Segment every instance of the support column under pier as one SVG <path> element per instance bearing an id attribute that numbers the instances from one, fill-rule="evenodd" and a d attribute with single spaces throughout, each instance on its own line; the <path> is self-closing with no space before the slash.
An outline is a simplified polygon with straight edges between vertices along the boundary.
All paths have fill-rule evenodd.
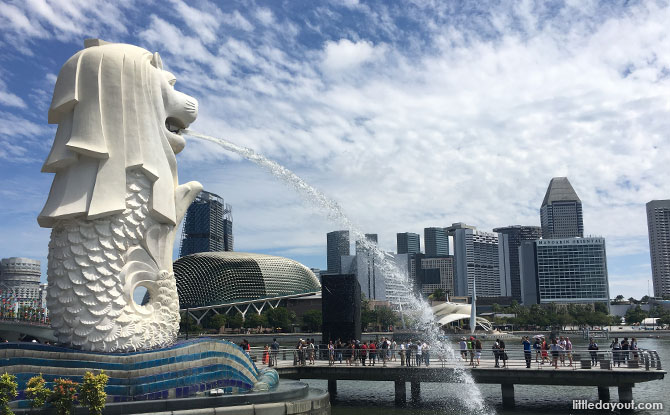
<path id="1" fill-rule="evenodd" d="M 411 397 L 412 401 L 418 402 L 420 399 L 420 382 L 416 381 L 412 381 L 410 384 L 411 393 Z"/>
<path id="2" fill-rule="evenodd" d="M 404 381 L 400 381 L 396 380 L 395 382 L 394 380 L 395 388 L 395 401 L 396 405 L 404 405 L 406 402 L 406 382 Z"/>
<path id="3" fill-rule="evenodd" d="M 610 394 L 609 387 L 605 386 L 598 386 L 598 399 L 604 402 L 609 402 L 610 400 Z"/>
<path id="4" fill-rule="evenodd" d="M 633 398 L 633 394 L 632 391 L 633 385 L 631 384 L 627 384 L 619 386 L 618 385 L 618 390 L 619 402 L 622 403 L 628 403 L 632 402 Z"/>
<path id="5" fill-rule="evenodd" d="M 331 397 L 332 396 L 333 397 L 337 395 L 337 380 L 331 379 L 330 379 L 327 381 L 328 385 L 328 391 Z"/>
<path id="6" fill-rule="evenodd" d="M 515 407 L 514 390 L 514 384 L 509 384 L 503 383 L 501 385 L 502 399 L 503 409 L 512 409 Z"/>

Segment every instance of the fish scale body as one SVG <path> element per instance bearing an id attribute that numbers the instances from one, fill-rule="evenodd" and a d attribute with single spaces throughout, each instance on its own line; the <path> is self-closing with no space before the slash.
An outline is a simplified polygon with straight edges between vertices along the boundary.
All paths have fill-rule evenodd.
<path id="1" fill-rule="evenodd" d="M 145 248 L 145 236 L 152 227 L 166 226 L 158 223 L 149 214 L 148 202 L 151 194 L 151 182 L 144 174 L 136 170 L 129 170 L 126 179 L 126 208 L 123 212 L 93 220 L 82 218 L 60 220 L 53 226 L 49 247 L 47 304 L 50 311 L 52 325 L 59 342 L 69 344 L 88 350 L 127 351 L 168 345 L 176 336 L 179 324 L 178 301 L 175 280 L 171 270 L 160 270 Z M 142 284 L 153 294 L 147 307 L 134 304 L 131 289 L 138 275 L 137 268 L 142 268 Z M 130 252 L 149 258 L 148 264 L 129 261 Z"/>

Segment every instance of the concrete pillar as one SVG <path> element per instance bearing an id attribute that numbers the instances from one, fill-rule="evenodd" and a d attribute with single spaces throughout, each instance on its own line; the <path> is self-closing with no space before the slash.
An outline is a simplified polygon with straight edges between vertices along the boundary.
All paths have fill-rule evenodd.
<path id="1" fill-rule="evenodd" d="M 337 396 L 337 380 L 331 379 L 329 379 L 328 382 L 328 391 L 330 395 L 334 397 L 336 394 Z"/>
<path id="2" fill-rule="evenodd" d="M 398 405 L 402 405 L 406 403 L 406 382 L 404 381 L 400 381 L 396 380 L 395 382 L 394 380 L 395 388 L 395 403 Z"/>
<path id="3" fill-rule="evenodd" d="M 619 402 L 624 403 L 628 403 L 632 402 L 633 398 L 632 387 L 634 386 L 631 384 L 628 384 L 624 385 L 618 386 L 618 390 Z"/>
<path id="4" fill-rule="evenodd" d="M 598 386 L 598 399 L 604 402 L 609 402 L 610 400 L 610 394 L 609 387 L 603 386 Z"/>
<path id="5" fill-rule="evenodd" d="M 411 388 L 411 397 L 413 401 L 417 401 L 417 403 L 420 399 L 420 382 L 416 381 L 412 381 L 410 384 Z"/>
<path id="6" fill-rule="evenodd" d="M 503 383 L 501 385 L 502 399 L 503 409 L 512 409 L 515 407 L 514 392 L 514 384 L 509 384 Z"/>

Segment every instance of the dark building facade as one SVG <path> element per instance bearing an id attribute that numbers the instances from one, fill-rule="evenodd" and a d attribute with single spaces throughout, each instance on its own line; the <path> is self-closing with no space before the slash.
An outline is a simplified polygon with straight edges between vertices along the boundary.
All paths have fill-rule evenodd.
<path id="1" fill-rule="evenodd" d="M 543 201 L 541 207 L 541 219 L 542 235 L 543 239 L 554 239 L 578 237 L 583 237 L 584 233 L 582 209 L 581 201 L 570 183 L 566 177 L 556 177 L 551 179 Z"/>
<path id="2" fill-rule="evenodd" d="M 218 252 L 233 251 L 234 242 L 232 226 L 233 222 L 232 215 L 232 207 L 219 196 L 213 193 L 202 191 L 188 208 L 182 230 L 182 236 L 179 257 L 196 253 L 207 252 Z"/>
<path id="3" fill-rule="evenodd" d="M 403 233 L 397 233 L 397 250 L 398 254 L 413 254 L 420 253 L 420 235 L 415 233 L 407 232 Z"/>
<path id="4" fill-rule="evenodd" d="M 440 257 L 449 255 L 449 242 L 448 233 L 445 228 L 437 227 L 430 227 L 428 228 L 424 228 L 424 235 L 425 253 L 426 257 Z"/>
<path id="5" fill-rule="evenodd" d="M 648 231 L 652 273 L 654 293 L 656 297 L 670 296 L 670 200 L 653 200 L 646 204 L 648 224 Z"/>
<path id="6" fill-rule="evenodd" d="M 340 230 L 327 233 L 327 272 L 333 274 L 337 274 L 341 273 L 341 256 L 350 256 L 350 239 L 348 230 Z"/>
<path id="7" fill-rule="evenodd" d="M 322 342 L 327 344 L 331 339 L 334 343 L 338 338 L 345 342 L 354 339 L 361 339 L 361 289 L 356 276 L 352 274 L 331 274 L 333 275 L 322 275 Z"/>
<path id="8" fill-rule="evenodd" d="M 522 241 L 533 241 L 541 238 L 542 232 L 540 227 L 536 226 L 525 226 L 516 225 L 512 226 L 502 227 L 492 230 L 498 234 L 500 258 L 500 269 L 501 285 L 504 281 L 504 296 L 510 296 L 518 302 L 522 302 L 521 291 L 519 253 L 519 249 Z"/>

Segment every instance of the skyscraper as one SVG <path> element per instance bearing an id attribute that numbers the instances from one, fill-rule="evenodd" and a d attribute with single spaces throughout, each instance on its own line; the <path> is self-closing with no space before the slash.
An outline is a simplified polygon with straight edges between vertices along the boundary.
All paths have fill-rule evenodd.
<path id="1" fill-rule="evenodd" d="M 462 224 L 455 224 L 447 229 L 454 238 L 454 253 L 455 267 L 454 288 L 456 296 L 472 296 L 473 282 L 476 278 L 476 293 L 478 297 L 497 297 L 502 295 L 501 291 L 499 261 L 498 234 L 479 231 L 470 226 Z"/>
<path id="2" fill-rule="evenodd" d="M 350 256 L 350 247 L 349 230 L 341 230 L 327 233 L 327 273 L 332 274 L 341 274 L 341 256 Z"/>
<path id="3" fill-rule="evenodd" d="M 420 252 L 420 235 L 415 233 L 407 232 L 403 233 L 397 233 L 397 248 L 398 254 L 414 254 Z"/>
<path id="4" fill-rule="evenodd" d="M 584 230 L 583 226 L 582 205 L 580 200 L 567 178 L 568 177 L 556 177 L 551 179 L 543 201 L 541 207 L 541 217 L 542 237 L 545 239 L 562 238 L 583 237 Z"/>
<path id="5" fill-rule="evenodd" d="M 436 290 L 440 289 L 449 297 L 453 295 L 454 291 L 454 257 L 449 255 L 437 257 L 429 257 L 423 254 L 414 254 L 410 260 L 410 280 L 414 281 L 417 290 L 426 296 L 430 295 Z"/>
<path id="6" fill-rule="evenodd" d="M 501 290 L 503 296 L 510 296 L 517 301 L 521 303 L 520 267 L 519 264 L 519 248 L 522 241 L 530 241 L 540 239 L 542 233 L 540 227 L 536 226 L 525 226 L 515 225 L 499 228 L 495 228 L 493 231 L 498 233 L 498 237 L 499 241 Z"/>
<path id="7" fill-rule="evenodd" d="M 426 257 L 432 257 L 430 258 L 446 256 L 449 254 L 449 243 L 448 234 L 445 228 L 435 227 L 430 227 L 428 228 L 424 228 L 424 240 Z"/>
<path id="8" fill-rule="evenodd" d="M 187 211 L 182 231 L 182 237 L 180 249 L 180 257 L 201 252 L 212 252 L 233 251 L 234 240 L 232 230 L 232 207 L 219 196 L 213 193 L 202 191 L 191 204 Z"/>
<path id="9" fill-rule="evenodd" d="M 586 238 L 542 239 L 534 241 L 523 241 L 520 250 L 522 300 L 524 304 L 569 303 L 578 303 L 609 302 L 608 276 L 606 260 L 605 239 L 597 237 Z"/>
<path id="10" fill-rule="evenodd" d="M 646 204 L 650 252 L 654 292 L 654 296 L 661 297 L 670 295 L 670 200 L 652 200 Z"/>

